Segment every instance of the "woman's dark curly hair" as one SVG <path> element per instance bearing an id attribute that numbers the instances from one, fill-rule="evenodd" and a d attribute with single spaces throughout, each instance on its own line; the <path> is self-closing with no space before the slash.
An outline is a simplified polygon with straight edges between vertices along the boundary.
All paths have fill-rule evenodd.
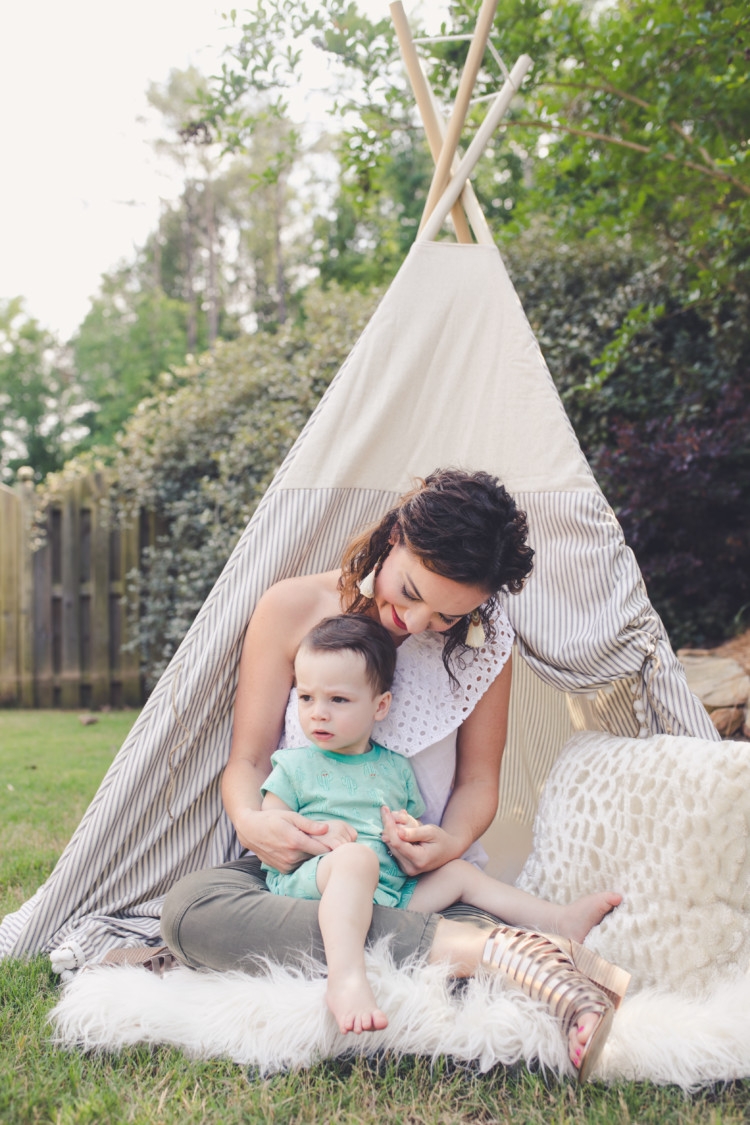
<path id="1" fill-rule="evenodd" d="M 533 551 L 526 542 L 528 531 L 526 516 L 496 477 L 484 472 L 468 472 L 456 469 L 437 469 L 410 491 L 375 525 L 354 539 L 345 552 L 339 586 L 348 605 L 347 613 L 365 613 L 372 603 L 358 592 L 358 583 L 374 569 L 378 569 L 389 552 L 392 538 L 408 547 L 426 568 L 441 576 L 486 590 L 487 598 L 479 609 L 487 641 L 493 641 L 495 633 L 492 618 L 499 591 L 519 592 L 532 568 Z M 450 658 L 457 649 L 459 658 L 466 649 L 466 636 L 471 618 L 467 616 L 446 631 L 443 661 L 453 681 Z"/>

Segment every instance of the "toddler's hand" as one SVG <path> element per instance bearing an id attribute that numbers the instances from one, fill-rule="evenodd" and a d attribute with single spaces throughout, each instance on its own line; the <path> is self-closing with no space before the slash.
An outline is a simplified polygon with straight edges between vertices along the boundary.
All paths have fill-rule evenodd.
<path id="1" fill-rule="evenodd" d="M 357 838 L 357 831 L 350 825 L 344 821 L 334 820 L 325 822 L 328 826 L 328 831 L 325 836 L 325 841 L 329 849 L 333 850 L 342 844 L 355 842 Z"/>
<path id="2" fill-rule="evenodd" d="M 391 815 L 395 823 L 401 827 L 408 829 L 418 828 L 421 822 L 405 810 L 392 810 Z M 408 839 L 408 836 L 403 836 L 402 839 Z"/>
<path id="3" fill-rule="evenodd" d="M 381 838 L 405 874 L 412 876 L 421 874 L 439 867 L 461 854 L 460 845 L 439 826 L 423 823 L 401 810 L 393 812 L 383 805 L 381 812 L 383 823 L 383 832 Z"/>

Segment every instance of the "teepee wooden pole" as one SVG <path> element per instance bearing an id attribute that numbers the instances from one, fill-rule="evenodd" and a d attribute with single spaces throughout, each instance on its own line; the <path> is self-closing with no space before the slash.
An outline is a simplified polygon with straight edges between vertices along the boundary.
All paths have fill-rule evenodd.
<path id="1" fill-rule="evenodd" d="M 440 124 L 431 95 L 418 55 L 414 46 L 410 28 L 401 0 L 397 0 L 390 5 L 391 16 L 396 32 L 406 70 L 422 120 L 433 160 L 436 164 L 442 147 L 445 128 L 441 129 Z M 462 204 L 464 200 L 462 195 L 461 201 L 453 205 L 450 212 L 457 240 L 462 243 L 471 243 L 472 239 Z M 459 163 L 455 156 L 451 169 Z"/>
<path id="2" fill-rule="evenodd" d="M 460 81 L 455 102 L 430 187 L 420 226 L 420 232 L 430 217 L 449 180 L 451 165 L 458 146 L 473 90 L 491 31 L 499 0 L 483 0 Z"/>
<path id="3" fill-rule="evenodd" d="M 494 238 L 475 193 L 470 180 L 467 180 L 461 193 L 460 200 L 467 217 L 477 243 L 495 246 Z M 441 114 L 440 107 L 431 88 L 427 84 L 427 89 L 442 139 L 445 133 L 446 124 Z M 451 167 L 452 176 L 457 171 L 460 163 L 460 158 L 458 152 Z"/>
<path id="4" fill-rule="evenodd" d="M 494 101 L 446 189 L 442 194 L 427 222 L 417 236 L 419 240 L 430 240 L 436 237 L 449 211 L 462 192 L 465 183 L 506 111 L 530 67 L 532 60 L 528 55 L 522 55 L 516 62 L 500 92 Z"/>
<path id="5" fill-rule="evenodd" d="M 415 47 L 406 15 L 401 0 L 397 0 L 389 6 L 407 72 L 421 117 L 434 161 L 437 162 L 447 127 L 437 101 L 425 75 L 421 61 Z M 467 182 L 460 198 L 461 207 L 454 205 L 451 214 L 458 242 L 471 242 L 471 237 L 464 220 L 463 212 L 465 212 L 477 243 L 494 245 L 492 233 L 470 182 Z M 459 164 L 459 155 L 455 154 L 450 173 L 455 171 Z"/>

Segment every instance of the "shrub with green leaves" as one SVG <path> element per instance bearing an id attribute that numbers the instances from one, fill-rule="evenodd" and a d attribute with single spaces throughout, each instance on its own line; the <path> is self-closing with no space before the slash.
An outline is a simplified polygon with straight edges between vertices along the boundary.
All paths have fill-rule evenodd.
<path id="1" fill-rule="evenodd" d="M 750 596 L 750 533 L 747 516 L 750 505 L 750 306 L 742 293 L 728 291 L 721 301 L 700 302 L 680 299 L 685 290 L 668 255 L 647 264 L 624 241 L 600 240 L 560 244 L 538 226 L 523 235 L 506 251 L 511 273 L 582 446 L 635 551 L 651 597 L 675 644 L 714 643 L 746 621 Z"/>
<path id="2" fill-rule="evenodd" d="M 625 239 L 594 238 L 560 243 L 556 233 L 539 222 L 501 247 L 520 298 L 583 447 L 589 454 L 610 437 L 610 420 L 616 416 L 637 423 L 668 416 L 689 421 L 706 406 L 714 406 L 728 386 L 747 382 L 750 351 L 750 301 L 740 292 L 727 292 L 720 303 L 686 299 L 682 276 L 667 252 L 648 261 Z"/>
<path id="3" fill-rule="evenodd" d="M 734 386 L 715 405 L 702 411 L 691 421 L 658 417 L 640 426 L 625 421 L 613 422 L 613 445 L 600 448 L 594 461 L 603 486 L 621 521 L 628 541 L 637 554 L 650 595 L 675 645 L 713 643 L 723 638 L 732 627 L 746 626 L 750 613 L 750 523 L 747 518 L 750 501 L 750 401 Z"/>

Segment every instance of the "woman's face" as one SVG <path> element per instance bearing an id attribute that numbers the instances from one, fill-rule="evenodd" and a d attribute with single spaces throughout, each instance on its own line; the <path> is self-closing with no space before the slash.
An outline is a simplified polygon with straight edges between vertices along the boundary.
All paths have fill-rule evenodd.
<path id="1" fill-rule="evenodd" d="M 483 588 L 466 584 L 438 575 L 426 568 L 414 553 L 402 543 L 393 545 L 375 580 L 375 602 L 380 620 L 397 642 L 409 635 L 428 631 L 444 632 L 483 603 L 489 595 Z"/>

